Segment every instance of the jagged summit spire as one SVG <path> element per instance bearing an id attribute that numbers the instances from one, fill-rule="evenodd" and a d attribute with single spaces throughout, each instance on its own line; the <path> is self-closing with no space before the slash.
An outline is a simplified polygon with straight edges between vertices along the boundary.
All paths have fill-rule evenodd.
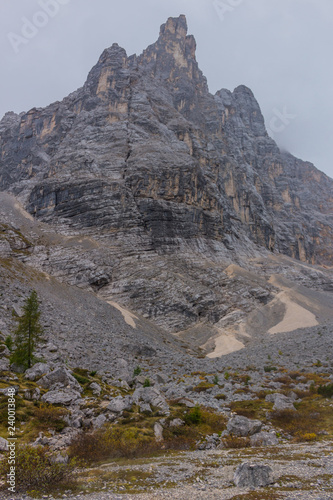
<path id="1" fill-rule="evenodd" d="M 188 27 L 187 25 L 186 16 L 185 15 L 181 15 L 178 17 L 169 17 L 166 23 L 162 24 L 160 30 L 160 37 L 162 37 L 169 34 L 174 34 L 179 38 L 185 38 L 187 34 Z"/>

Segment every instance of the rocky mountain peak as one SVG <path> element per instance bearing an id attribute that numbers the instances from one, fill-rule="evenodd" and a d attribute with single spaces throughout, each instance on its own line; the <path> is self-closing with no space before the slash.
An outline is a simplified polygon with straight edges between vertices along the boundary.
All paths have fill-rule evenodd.
<path id="1" fill-rule="evenodd" d="M 177 46 L 185 56 L 191 59 L 195 59 L 196 42 L 193 35 L 187 35 L 187 23 L 185 15 L 180 15 L 178 18 L 170 17 L 167 22 L 161 25 L 158 43 L 160 50 L 164 45 L 168 51 L 170 49 L 174 51 L 175 47 Z"/>
<path id="2" fill-rule="evenodd" d="M 267 133 L 264 118 L 261 112 L 260 107 L 251 89 L 244 85 L 240 85 L 232 92 L 223 88 L 215 94 L 223 115 L 228 123 L 228 126 L 233 126 L 234 130 L 239 129 L 240 119 L 245 130 L 256 137 L 267 137 Z"/>
<path id="3" fill-rule="evenodd" d="M 166 23 L 162 24 L 160 30 L 160 38 L 168 38 L 173 35 L 180 39 L 184 39 L 186 37 L 188 28 L 186 19 L 185 15 L 181 15 L 178 17 L 169 17 Z"/>
<path id="4" fill-rule="evenodd" d="M 306 263 L 332 265 L 333 222 L 332 217 L 333 181 L 309 164 L 281 152 L 276 144 L 267 134 L 260 108 L 251 90 L 242 84 L 233 91 L 222 89 L 213 97 L 195 59 L 195 39 L 188 35 L 185 16 L 170 19 L 162 26 L 158 40 L 138 56 L 127 57 L 126 51 L 116 44 L 105 50 L 89 74 L 86 84 L 61 102 L 20 115 L 9 114 L 0 122 L 0 189 L 19 196 L 26 210 L 41 222 L 59 227 L 67 235 L 89 235 L 97 246 L 75 250 L 59 248 L 49 253 L 39 248 L 33 258 L 41 269 L 81 287 L 87 286 L 145 315 L 170 331 L 184 330 L 203 320 L 216 324 L 227 314 L 224 289 L 230 279 L 219 272 L 232 263 L 268 254 L 283 254 Z M 68 267 L 68 258 L 74 263 Z"/>
<path id="5" fill-rule="evenodd" d="M 139 63 L 146 65 L 152 62 L 154 67 L 154 74 L 161 76 L 166 79 L 181 75 L 187 76 L 192 79 L 202 75 L 198 68 L 195 56 L 196 46 L 196 42 L 193 35 L 187 35 L 187 24 L 185 15 L 182 15 L 177 18 L 171 17 L 161 26 L 158 40 L 147 48 L 139 58 Z"/>

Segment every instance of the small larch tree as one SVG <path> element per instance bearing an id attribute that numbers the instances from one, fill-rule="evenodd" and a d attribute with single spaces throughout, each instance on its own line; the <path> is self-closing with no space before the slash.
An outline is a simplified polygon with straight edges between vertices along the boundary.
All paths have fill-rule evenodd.
<path id="1" fill-rule="evenodd" d="M 25 368 L 30 368 L 36 360 L 34 354 L 36 346 L 42 341 L 43 329 L 39 321 L 41 313 L 39 310 L 39 305 L 37 293 L 34 289 L 28 298 L 27 298 L 23 307 L 23 315 L 15 318 L 18 323 L 16 330 L 14 331 L 15 339 L 15 349 L 10 359 L 11 363 L 21 366 Z"/>

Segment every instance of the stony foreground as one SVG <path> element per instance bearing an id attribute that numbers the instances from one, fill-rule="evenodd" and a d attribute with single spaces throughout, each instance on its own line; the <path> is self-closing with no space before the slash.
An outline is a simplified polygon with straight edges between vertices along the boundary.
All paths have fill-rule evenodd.
<path id="1" fill-rule="evenodd" d="M 214 499 L 225 500 L 232 499 L 275 500 L 282 499 L 327 500 L 333 498 L 333 447 L 331 443 L 323 442 L 315 444 L 287 445 L 262 449 L 230 450 L 186 452 L 149 459 L 137 459 L 124 464 L 115 462 L 91 469 L 83 474 L 84 480 L 81 484 L 100 491 L 88 494 L 80 493 L 73 494 L 68 491 L 59 498 L 73 498 L 89 500 L 126 500 L 130 499 L 143 500 L 171 498 L 180 500 L 197 499 Z M 237 488 L 234 484 L 234 474 L 238 465 L 244 462 L 259 464 L 269 464 L 273 472 L 273 484 L 263 488 Z M 19 496 L 9 497 L 0 493 L 1 500 L 12 498 L 29 500 L 28 496 Z"/>

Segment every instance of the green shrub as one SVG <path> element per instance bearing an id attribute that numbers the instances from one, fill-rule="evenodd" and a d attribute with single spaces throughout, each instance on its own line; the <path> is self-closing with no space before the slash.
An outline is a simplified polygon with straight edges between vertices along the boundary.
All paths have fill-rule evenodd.
<path id="1" fill-rule="evenodd" d="M 217 395 L 216 394 L 215 399 L 220 400 L 226 400 L 226 395 L 222 393 Z"/>
<path id="2" fill-rule="evenodd" d="M 148 378 L 146 378 L 143 384 L 143 387 L 150 387 L 151 385 L 150 379 Z"/>
<path id="3" fill-rule="evenodd" d="M 96 375 L 97 371 L 98 370 L 93 370 L 95 371 L 91 371 L 89 374 L 89 376 L 94 377 Z"/>
<path id="4" fill-rule="evenodd" d="M 331 398 L 333 395 L 333 382 L 332 384 L 324 385 L 320 385 L 317 390 L 318 394 L 319 394 L 324 397 L 329 398 Z"/>
<path id="5" fill-rule="evenodd" d="M 266 372 L 277 371 L 277 368 L 273 366 L 264 366 L 264 371 Z"/>
<path id="6" fill-rule="evenodd" d="M 47 452 L 45 448 L 41 447 L 23 446 L 16 447 L 16 464 L 15 462 L 16 471 L 15 478 L 17 490 L 26 492 L 30 489 L 40 489 L 44 493 L 51 490 L 54 486 L 60 486 L 66 484 L 70 479 L 73 480 L 73 473 L 75 462 L 67 464 L 60 464 L 52 462 L 54 457 Z M 4 480 L 9 471 L 10 466 L 7 459 L 0 462 L 0 475 Z"/>
<path id="7" fill-rule="evenodd" d="M 7 348 L 8 348 L 10 352 L 11 351 L 13 350 L 13 340 L 11 336 L 9 335 L 8 335 L 5 340 L 5 344 Z"/>
<path id="8" fill-rule="evenodd" d="M 134 369 L 133 374 L 134 378 L 135 376 L 139 376 L 140 375 L 142 371 L 140 367 L 141 366 L 138 366 Z"/>
<path id="9" fill-rule="evenodd" d="M 215 375 L 213 379 L 213 384 L 217 385 L 219 383 L 219 379 L 218 375 Z"/>
<path id="10" fill-rule="evenodd" d="M 200 382 L 197 386 L 193 388 L 193 391 L 198 393 L 206 391 L 211 388 L 214 387 L 214 384 L 211 384 L 207 382 L 203 381 L 204 382 Z"/>
<path id="11" fill-rule="evenodd" d="M 90 383 L 90 381 L 87 377 L 83 376 L 80 375 L 74 372 L 73 371 L 73 375 L 76 380 L 82 385 L 84 385 Z"/>
<path id="12" fill-rule="evenodd" d="M 225 372 L 224 376 L 225 380 L 228 380 L 230 377 L 230 373 L 229 372 Z"/>
<path id="13" fill-rule="evenodd" d="M 200 424 L 202 420 L 202 414 L 200 406 L 198 404 L 188 412 L 185 416 L 185 423 L 188 425 L 194 424 L 195 425 Z"/>

